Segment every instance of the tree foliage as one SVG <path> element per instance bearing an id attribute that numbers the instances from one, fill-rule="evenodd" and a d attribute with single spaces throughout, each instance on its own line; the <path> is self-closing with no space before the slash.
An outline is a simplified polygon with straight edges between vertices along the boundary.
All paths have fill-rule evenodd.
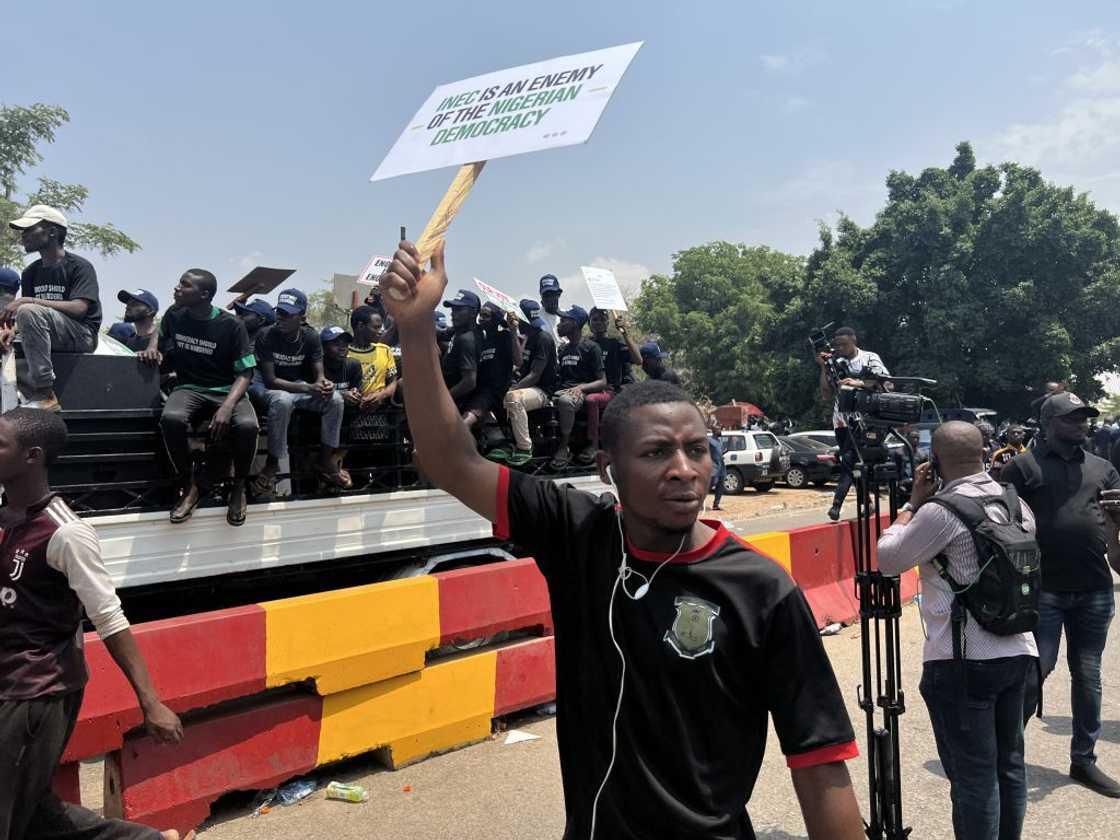
<path id="1" fill-rule="evenodd" d="M 1031 399 L 1048 379 L 1068 379 L 1080 395 L 1093 400 L 1102 394 L 1095 375 L 1120 368 L 1120 227 L 1114 215 L 1096 207 L 1086 195 L 1046 182 L 1037 170 L 1011 163 L 977 168 L 971 145 L 962 142 L 949 168 L 928 168 L 918 175 L 892 171 L 887 177 L 888 201 L 869 228 L 843 216 L 834 229 L 822 226 L 819 245 L 806 260 L 764 249 L 715 243 L 678 253 L 672 277 L 653 278 L 634 305 L 642 328 L 660 333 L 692 372 L 691 387 L 720 403 L 732 397 L 761 403 L 770 413 L 819 420 L 824 414 L 805 337 L 814 327 L 830 322 L 855 326 L 862 346 L 879 351 L 893 372 L 938 379 L 934 395 L 941 404 L 983 406 L 1024 417 Z"/>
<path id="2" fill-rule="evenodd" d="M 67 184 L 45 177 L 38 178 L 38 187 L 20 201 L 17 196 L 19 177 L 44 160 L 39 146 L 55 141 L 55 131 L 69 120 L 69 114 L 61 107 L 42 104 L 0 107 L 0 230 L 0 265 L 21 265 L 23 253 L 16 234 L 8 228 L 8 222 L 18 217 L 26 207 L 35 204 L 46 204 L 56 207 L 71 216 L 80 214 L 88 196 L 88 189 L 80 184 Z M 124 232 L 110 223 L 71 222 L 67 238 L 67 245 L 77 249 L 94 250 L 107 257 L 125 250 L 130 253 L 139 249 L 140 245 Z"/>
<path id="3" fill-rule="evenodd" d="M 349 310 L 339 307 L 335 301 L 332 288 L 323 288 L 311 292 L 308 296 L 307 322 L 318 330 L 330 325 L 342 326 L 349 331 Z"/>

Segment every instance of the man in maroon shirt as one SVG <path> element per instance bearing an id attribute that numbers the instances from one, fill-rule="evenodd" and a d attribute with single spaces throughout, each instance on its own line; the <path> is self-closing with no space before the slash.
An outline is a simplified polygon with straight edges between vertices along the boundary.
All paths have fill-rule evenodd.
<path id="1" fill-rule="evenodd" d="M 138 824 L 105 819 L 81 807 L 60 801 L 51 791 L 51 781 L 76 723 L 88 675 L 83 651 L 82 619 L 83 609 L 136 693 L 148 732 L 171 744 L 182 740 L 181 721 L 158 697 L 102 560 L 97 535 L 48 486 L 46 464 L 65 449 L 66 425 L 56 413 L 20 407 L 0 416 L 0 480 L 5 493 L 0 516 L 0 840 L 91 838 L 106 840 L 179 840 L 177 831 L 160 832 Z"/>

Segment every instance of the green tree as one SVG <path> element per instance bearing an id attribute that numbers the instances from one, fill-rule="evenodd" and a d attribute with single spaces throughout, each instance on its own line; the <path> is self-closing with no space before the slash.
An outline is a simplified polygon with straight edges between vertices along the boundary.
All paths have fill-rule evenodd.
<path id="1" fill-rule="evenodd" d="M 40 146 L 54 141 L 56 130 L 69 121 L 69 114 L 61 107 L 42 104 L 28 106 L 0 106 L 0 265 L 19 266 L 24 255 L 17 236 L 7 225 L 28 206 L 41 203 L 54 206 L 72 216 L 80 213 L 88 197 L 88 188 L 78 184 L 65 184 L 46 177 L 39 178 L 37 187 L 19 201 L 18 194 L 18 180 L 28 169 L 41 163 L 43 159 Z M 125 250 L 130 253 L 140 249 L 139 244 L 111 223 L 100 224 L 72 222 L 68 232 L 67 245 L 77 249 L 94 250 L 107 257 Z"/>
<path id="2" fill-rule="evenodd" d="M 339 307 L 335 301 L 332 289 L 326 288 L 313 291 L 308 296 L 307 322 L 317 329 L 321 329 L 329 325 L 342 326 L 349 330 L 349 310 Z M 326 284 L 331 281 L 322 281 Z"/>

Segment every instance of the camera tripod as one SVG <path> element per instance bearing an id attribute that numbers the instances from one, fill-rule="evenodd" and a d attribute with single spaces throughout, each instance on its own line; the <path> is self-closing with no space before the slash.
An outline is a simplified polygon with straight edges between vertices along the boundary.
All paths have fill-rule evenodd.
<path id="1" fill-rule="evenodd" d="M 901 788 L 899 718 L 905 711 L 905 694 L 901 687 L 900 636 L 901 599 L 899 578 L 881 575 L 872 565 L 872 551 L 881 531 L 881 493 L 886 491 L 890 521 L 897 516 L 897 494 L 900 477 L 898 464 L 885 445 L 885 439 L 894 432 L 855 426 L 850 429 L 856 457 L 852 472 L 857 501 L 857 517 L 853 525 L 853 551 L 855 562 L 855 588 L 860 608 L 862 682 L 857 691 L 859 705 L 866 715 L 870 813 L 865 827 L 868 840 L 906 840 L 912 829 L 903 825 Z M 881 710 L 878 721 L 876 707 Z"/>

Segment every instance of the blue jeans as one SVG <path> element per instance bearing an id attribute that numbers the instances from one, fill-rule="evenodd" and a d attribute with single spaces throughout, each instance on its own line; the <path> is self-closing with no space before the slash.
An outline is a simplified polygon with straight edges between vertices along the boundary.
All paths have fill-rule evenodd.
<path id="1" fill-rule="evenodd" d="M 268 425 L 267 432 L 268 454 L 279 461 L 286 456 L 288 445 L 288 430 L 293 410 L 300 410 L 322 414 L 320 441 L 323 447 L 339 449 L 341 428 L 345 405 L 340 392 L 334 390 L 328 399 L 324 399 L 318 394 L 298 394 L 277 390 L 266 390 L 268 405 Z"/>
<path id="2" fill-rule="evenodd" d="M 723 480 L 724 482 L 725 472 L 713 473 L 709 490 L 714 493 L 714 506 L 718 508 L 724 492 Z"/>
<path id="3" fill-rule="evenodd" d="M 957 840 L 1019 840 L 1025 814 L 1027 793 L 1024 753 L 1022 706 L 1026 675 L 1036 669 L 1034 657 L 1019 656 L 967 662 L 967 696 L 963 704 L 959 692 L 959 665 L 955 660 L 925 662 L 919 689 L 929 711 L 939 757 L 950 783 L 954 833 Z"/>
<path id="4" fill-rule="evenodd" d="M 1101 731 L 1101 706 L 1102 702 L 1101 661 L 1109 626 L 1115 611 L 1114 594 L 1112 588 L 1079 592 L 1040 592 L 1039 621 L 1035 632 L 1043 681 L 1051 673 L 1056 665 L 1063 627 L 1067 637 L 1067 661 L 1071 677 L 1072 734 L 1070 756 L 1072 765 L 1090 765 L 1096 762 L 1095 745 Z M 1037 706 L 1038 692 L 1037 677 L 1029 675 L 1024 708 L 1024 719 L 1028 719 Z"/>

